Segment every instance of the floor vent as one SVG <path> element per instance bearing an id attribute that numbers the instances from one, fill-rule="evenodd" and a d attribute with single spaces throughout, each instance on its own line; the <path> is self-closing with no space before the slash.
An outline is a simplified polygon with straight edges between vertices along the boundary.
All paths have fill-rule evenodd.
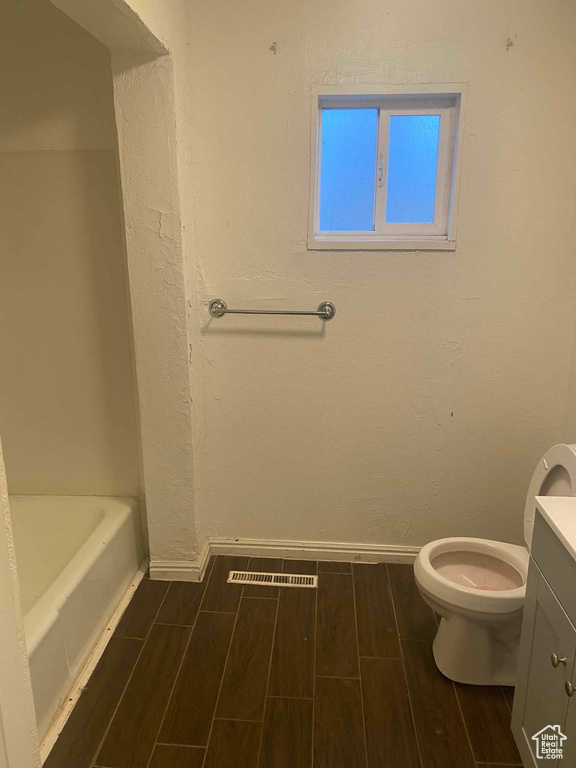
<path id="1" fill-rule="evenodd" d="M 310 588 L 317 588 L 317 581 L 318 577 L 313 575 L 287 574 L 241 571 L 231 570 L 226 582 L 235 584 L 291 587 Z"/>

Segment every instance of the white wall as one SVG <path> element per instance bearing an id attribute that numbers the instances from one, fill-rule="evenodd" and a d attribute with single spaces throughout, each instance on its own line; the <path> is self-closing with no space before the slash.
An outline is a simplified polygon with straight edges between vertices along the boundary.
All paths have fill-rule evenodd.
<path id="1" fill-rule="evenodd" d="M 570 361 L 570 371 L 567 389 L 567 398 L 563 436 L 562 441 L 569 444 L 576 444 L 576 328 L 575 330 Z M 576 295 L 576 281 L 572 291 L 572 296 Z"/>
<path id="2" fill-rule="evenodd" d="M 195 448 L 196 498 L 186 489 L 177 504 L 189 503 L 189 519 L 155 502 L 154 523 L 159 531 L 160 558 L 191 556 L 195 506 L 201 535 L 416 544 L 437 536 L 464 533 L 520 540 L 524 495 L 533 466 L 544 450 L 562 437 L 569 380 L 569 363 L 575 316 L 571 300 L 574 182 L 571 130 L 575 110 L 564 94 L 575 76 L 571 34 L 575 13 L 567 3 L 507 2 L 377 3 L 373 0 L 354 2 L 233 3 L 130 0 L 130 6 L 172 53 L 177 97 L 177 143 L 170 148 L 179 158 L 184 247 L 188 252 L 192 418 L 190 429 Z M 305 250 L 309 172 L 309 93 L 313 84 L 453 82 L 469 82 L 459 240 L 456 254 L 316 253 Z M 337 302 L 338 316 L 326 327 L 311 319 L 231 318 L 207 322 L 207 302 L 218 295 L 233 304 L 310 307 L 326 298 Z M 143 67 L 123 68 L 118 58 L 117 106 L 130 99 L 130 78 L 141 86 Z M 139 386 L 153 398 L 143 406 L 154 412 L 155 389 L 147 356 Z M 145 211 L 148 187 L 136 198 L 133 213 Z M 60 5 L 89 11 L 90 3 L 55 0 Z M 192 464 L 184 428 L 178 450 Z M 159 425 L 152 419 L 146 438 L 153 446 Z M 131 157 L 133 191 L 142 169 Z M 149 462 L 169 477 L 157 454 Z M 144 291 L 134 306 L 146 307 Z M 148 220 L 133 220 L 144 232 Z M 98 37 L 117 48 L 109 34 Z"/>
<path id="3" fill-rule="evenodd" d="M 0 657 L 0 768 L 41 768 L 40 755 L 22 612 L 20 604 L 20 594 L 8 499 L 8 491 L 2 445 L 0 441 L 0 643 L 2 650 Z"/>
<path id="4" fill-rule="evenodd" d="M 570 91 L 576 76 L 576 51 L 573 46 L 576 6 L 562 0 L 458 1 L 297 0 L 293 2 L 196 0 L 192 8 L 190 162 L 188 167 L 194 211 L 184 223 L 195 232 L 190 274 L 197 283 L 204 310 L 192 317 L 196 401 L 201 403 L 197 423 L 197 505 L 202 535 L 418 545 L 437 537 L 462 534 L 521 541 L 523 500 L 534 465 L 546 448 L 562 438 L 574 321 L 575 164 L 574 133 L 576 110 Z M 309 94 L 315 84 L 469 82 L 457 253 L 313 252 L 306 250 L 310 148 Z M 338 316 L 326 326 L 316 319 L 232 317 L 209 321 L 205 303 L 219 296 L 231 306 L 313 308 L 324 298 L 335 302 Z"/>
<path id="5" fill-rule="evenodd" d="M 2 103 L 0 122 L 0 238 L 3 272 L 0 281 L 0 428 L 4 442 L 10 491 L 16 493 L 139 494 L 136 416 L 116 159 L 116 136 L 109 51 L 45 0 L 28 0 L 1 5 L 0 88 Z"/>

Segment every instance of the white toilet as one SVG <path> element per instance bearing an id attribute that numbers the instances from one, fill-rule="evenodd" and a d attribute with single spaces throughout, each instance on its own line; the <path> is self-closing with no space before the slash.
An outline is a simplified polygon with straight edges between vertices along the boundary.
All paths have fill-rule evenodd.
<path id="1" fill-rule="evenodd" d="M 416 584 L 424 600 L 442 618 L 432 647 L 438 669 L 447 677 L 458 682 L 479 685 L 514 685 L 529 556 L 534 522 L 536 496 L 576 496 L 576 445 L 558 444 L 547 451 L 537 466 L 529 486 L 524 515 L 524 536 L 527 548 L 502 542 L 475 538 L 455 537 L 436 540 L 424 546 L 419 553 L 414 566 Z"/>

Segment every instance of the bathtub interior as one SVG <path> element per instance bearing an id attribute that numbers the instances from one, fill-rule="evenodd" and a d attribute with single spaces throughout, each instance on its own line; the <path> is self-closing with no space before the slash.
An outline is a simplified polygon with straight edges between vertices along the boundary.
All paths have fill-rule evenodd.
<path id="1" fill-rule="evenodd" d="M 138 502 L 134 499 L 109 497 L 58 497 L 10 496 L 10 505 L 32 686 L 39 734 L 43 739 L 82 670 L 116 607 L 130 585 L 144 558 Z"/>

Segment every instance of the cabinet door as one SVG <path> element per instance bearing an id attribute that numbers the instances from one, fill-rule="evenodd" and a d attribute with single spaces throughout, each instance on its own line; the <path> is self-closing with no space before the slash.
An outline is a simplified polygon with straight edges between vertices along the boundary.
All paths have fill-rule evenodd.
<path id="1" fill-rule="evenodd" d="M 565 691 L 565 682 L 573 679 L 574 663 L 576 652 L 576 630 L 555 597 L 546 581 L 537 568 L 532 567 L 530 571 L 518 673 L 518 686 L 514 704 L 513 727 L 525 766 L 560 766 L 560 759 L 537 759 L 537 743 L 531 738 L 547 726 L 559 726 L 563 732 L 565 725 L 569 700 Z M 555 667 L 552 662 L 553 653 L 562 661 Z"/>

